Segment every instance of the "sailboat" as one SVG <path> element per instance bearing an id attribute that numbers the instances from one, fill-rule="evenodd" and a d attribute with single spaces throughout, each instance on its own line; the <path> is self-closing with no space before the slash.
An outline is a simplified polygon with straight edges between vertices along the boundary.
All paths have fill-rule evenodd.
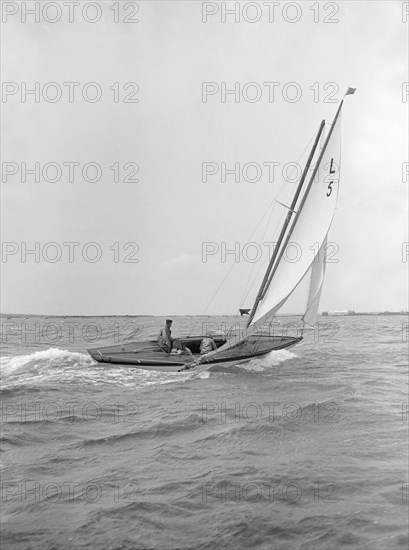
<path id="1" fill-rule="evenodd" d="M 251 310 L 241 310 L 249 314 L 246 328 L 230 336 L 212 335 L 217 349 L 200 356 L 200 345 L 204 335 L 179 338 L 181 344 L 188 347 L 193 354 L 174 354 L 163 349 L 156 340 L 130 342 L 87 350 L 92 358 L 99 362 L 132 366 L 150 370 L 179 371 L 195 368 L 199 365 L 238 364 L 267 354 L 273 351 L 293 347 L 301 341 L 304 327 L 312 327 L 317 313 L 324 280 L 327 238 L 335 213 L 340 181 L 341 156 L 340 145 L 340 124 L 344 98 L 340 104 L 324 139 L 325 119 L 321 122 L 297 186 L 289 204 L 283 206 L 288 210 L 280 231 L 279 236 Z M 309 288 L 305 311 L 301 317 L 302 327 L 301 336 L 276 335 L 270 330 L 275 316 L 303 280 L 309 277 Z M 296 243 L 304 252 L 296 263 L 290 263 L 283 258 L 286 249 L 290 242 Z M 318 243 L 316 254 L 306 253 L 314 243 Z M 355 92 L 355 88 L 348 88 L 344 97 Z"/>

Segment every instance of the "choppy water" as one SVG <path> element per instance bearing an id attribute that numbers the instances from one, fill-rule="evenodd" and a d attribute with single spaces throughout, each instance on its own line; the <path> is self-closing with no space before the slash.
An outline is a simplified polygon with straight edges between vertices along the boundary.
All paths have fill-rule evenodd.
<path id="1" fill-rule="evenodd" d="M 165 373 L 94 364 L 85 349 L 135 336 L 142 339 L 155 334 L 163 320 L 158 318 L 56 318 L 15 316 L 2 318 L 2 520 L 4 549 L 120 549 L 143 548 L 162 549 L 213 548 L 318 549 L 406 549 L 408 541 L 407 417 L 403 415 L 408 392 L 407 318 L 402 316 L 321 318 L 319 323 L 336 322 L 338 332 L 323 327 L 307 334 L 303 343 L 289 351 L 278 351 L 239 367 L 211 367 L 199 372 Z M 174 334 L 200 333 L 203 323 L 230 324 L 230 318 L 175 317 Z"/>

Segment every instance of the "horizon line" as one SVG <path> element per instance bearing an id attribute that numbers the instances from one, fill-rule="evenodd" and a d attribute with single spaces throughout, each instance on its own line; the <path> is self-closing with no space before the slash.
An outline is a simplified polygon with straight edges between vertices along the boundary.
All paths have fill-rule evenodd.
<path id="1" fill-rule="evenodd" d="M 198 314 L 117 314 L 67 314 L 23 313 L 4 313 L 0 312 L 0 316 L 21 316 L 44 317 L 168 317 L 221 317 L 232 317 L 239 316 L 239 313 Z M 400 309 L 402 310 L 380 310 L 366 311 L 344 310 L 325 310 L 317 314 L 317 316 L 349 316 L 369 314 L 382 314 L 386 313 L 393 314 L 409 314 L 409 310 Z M 275 317 L 297 316 L 304 315 L 301 313 L 282 313 Z M 246 318 L 247 314 L 242 316 Z"/>

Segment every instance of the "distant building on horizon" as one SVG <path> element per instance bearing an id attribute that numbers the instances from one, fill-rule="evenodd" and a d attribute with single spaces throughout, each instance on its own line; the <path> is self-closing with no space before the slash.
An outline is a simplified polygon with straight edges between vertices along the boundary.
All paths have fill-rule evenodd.
<path id="1" fill-rule="evenodd" d="M 356 312 L 353 310 L 335 310 L 331 312 L 325 311 L 324 310 L 321 314 L 322 316 L 335 315 L 333 316 L 348 315 L 356 315 Z"/>

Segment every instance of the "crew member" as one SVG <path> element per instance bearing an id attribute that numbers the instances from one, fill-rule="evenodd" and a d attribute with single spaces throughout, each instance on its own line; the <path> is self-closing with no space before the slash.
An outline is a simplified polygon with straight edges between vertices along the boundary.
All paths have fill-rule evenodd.
<path id="1" fill-rule="evenodd" d="M 171 336 L 171 328 L 173 320 L 167 319 L 164 327 L 159 331 L 158 338 L 158 343 L 159 345 L 166 353 L 170 353 L 172 349 L 173 340 Z"/>
<path id="2" fill-rule="evenodd" d="M 202 340 L 200 346 L 200 354 L 203 355 L 208 353 L 217 349 L 217 346 L 214 340 L 210 337 L 210 333 L 206 333 L 206 335 Z"/>

